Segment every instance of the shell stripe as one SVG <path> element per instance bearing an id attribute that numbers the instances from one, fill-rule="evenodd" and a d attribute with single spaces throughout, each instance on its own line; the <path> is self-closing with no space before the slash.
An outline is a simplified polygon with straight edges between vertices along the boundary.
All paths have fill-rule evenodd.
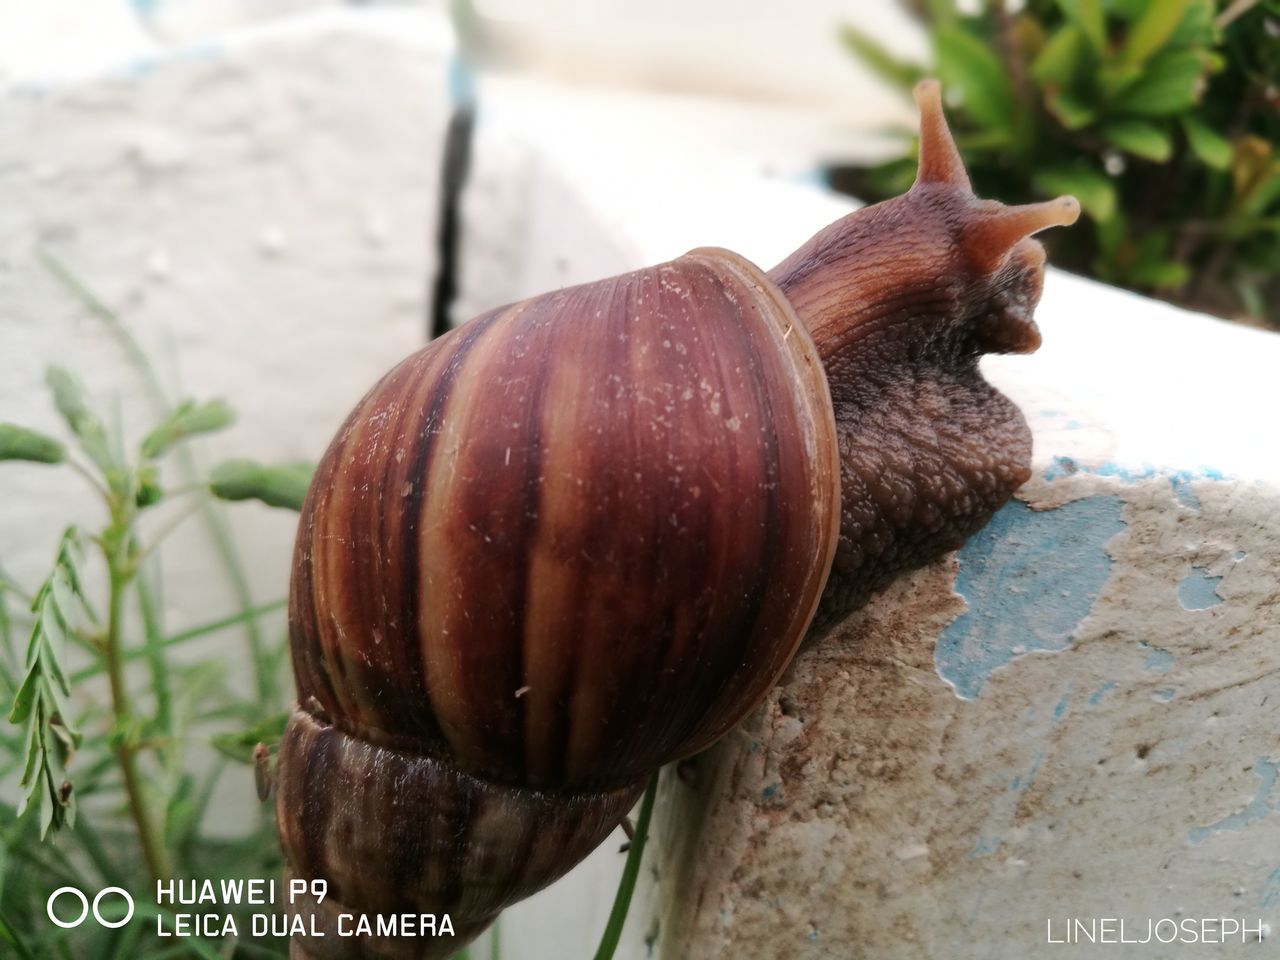
<path id="1" fill-rule="evenodd" d="M 835 543 L 838 495 L 833 416 L 817 351 L 779 292 L 756 267 L 723 251 L 696 251 L 682 260 L 498 309 L 430 345 L 389 374 L 363 401 L 327 456 L 304 527 L 303 576 L 295 592 L 294 639 L 300 701 L 314 695 L 339 727 L 375 742 L 451 759 L 462 769 L 494 781 L 576 791 L 637 783 L 652 767 L 702 747 L 736 722 L 771 685 L 798 645 L 821 592 Z"/>

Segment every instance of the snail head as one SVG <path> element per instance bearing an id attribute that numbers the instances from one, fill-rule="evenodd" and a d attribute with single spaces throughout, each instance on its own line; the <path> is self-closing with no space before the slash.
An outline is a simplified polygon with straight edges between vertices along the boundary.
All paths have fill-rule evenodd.
<path id="1" fill-rule="evenodd" d="M 927 349 L 946 349 L 971 358 L 986 353 L 1028 353 L 1039 347 L 1040 336 L 1032 315 L 1041 293 L 1045 253 L 1032 235 L 1046 228 L 1074 223 L 1080 214 L 1079 202 L 1070 196 L 1024 205 L 1009 205 L 976 197 L 943 113 L 938 81 L 925 79 L 913 91 L 921 115 L 919 163 L 916 181 L 908 193 L 859 210 L 829 225 L 770 273 L 805 321 L 833 373 L 841 355 L 854 341 L 887 341 Z M 903 337 L 903 323 L 911 326 L 911 334 Z"/>
<path id="2" fill-rule="evenodd" d="M 840 443 L 842 502 L 840 542 L 815 629 L 835 623 L 898 572 L 939 557 L 979 529 L 1030 475 L 1031 433 L 1017 406 L 984 380 L 977 363 L 984 353 L 1032 353 L 1041 342 L 1033 314 L 1041 293 L 1046 253 L 1032 235 L 1048 227 L 1073 223 L 1080 206 L 1073 196 L 1013 207 L 976 197 L 943 114 L 938 82 L 927 80 L 917 85 L 914 96 L 921 112 L 919 169 L 914 186 L 903 195 L 858 210 L 825 228 L 770 273 L 812 335 L 827 373 Z"/>

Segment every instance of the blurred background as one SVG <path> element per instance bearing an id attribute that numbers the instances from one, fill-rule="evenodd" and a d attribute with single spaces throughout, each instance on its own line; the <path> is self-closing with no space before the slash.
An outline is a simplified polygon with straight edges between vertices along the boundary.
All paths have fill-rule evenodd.
<path id="1" fill-rule="evenodd" d="M 927 74 L 942 78 L 950 117 L 978 193 L 1012 202 L 1073 192 L 1085 208 L 1081 225 L 1046 238 L 1054 265 L 1139 294 L 1257 328 L 1280 327 L 1280 0 L 806 0 L 783 5 L 769 0 L 484 0 L 340 3 L 335 0 L 0 0 L 0 355 L 9 360 L 0 390 L 0 418 L 73 442 L 85 440 L 56 408 L 44 381 L 54 363 L 74 372 L 120 450 L 174 416 L 181 399 L 224 397 L 237 420 L 177 463 L 133 465 L 156 496 L 136 517 L 139 542 L 155 542 L 142 575 L 152 598 L 124 611 L 123 650 L 170 650 L 174 688 L 163 694 L 132 654 L 133 740 L 173 863 L 187 875 L 270 875 L 280 868 L 268 817 L 253 791 L 252 744 L 273 739 L 290 692 L 282 614 L 295 518 L 286 503 L 182 506 L 182 493 L 205 490 L 212 465 L 234 457 L 269 464 L 315 463 L 348 408 L 385 369 L 437 333 L 501 302 L 678 255 L 695 244 L 725 244 L 769 267 L 826 221 L 910 186 L 915 147 L 910 85 Z M 28 744 L 13 726 L 2 740 L 0 937 L 48 946 L 40 893 L 85 871 L 84 886 L 115 878 L 145 890 L 133 827 L 111 759 L 123 736 L 93 643 L 77 646 L 72 628 L 67 658 L 78 679 L 70 693 L 86 737 L 68 772 L 84 802 L 77 825 L 41 846 L 45 824 L 16 812 Z M 64 529 L 101 530 L 102 509 L 73 470 L 7 463 L 0 475 L 0 592 L 11 700 L 40 617 L 26 611 L 47 580 Z M 588 954 L 607 913 L 621 859 L 608 844 L 570 882 L 515 910 L 507 932 L 556 956 Z M 88 550 L 83 581 L 101 609 L 107 568 Z M 97 956 L 148 956 L 122 934 Z M 267 938 L 234 956 L 281 956 L 281 942 Z"/>
<path id="2" fill-rule="evenodd" d="M 925 72 L 942 77 L 962 145 L 980 188 L 1011 201 L 1071 191 L 1083 201 L 1091 226 L 1057 241 L 1056 261 L 1071 270 L 1227 317 L 1275 325 L 1280 162 L 1275 155 L 1280 111 L 1280 10 L 1274 0 L 881 0 L 871 3 L 807 0 L 780 14 L 767 2 L 648 3 L 490 0 L 459 0 L 453 3 L 357 3 L 358 8 L 431 9 L 452 20 L 458 38 L 455 96 L 479 83 L 486 107 L 518 112 L 547 135 L 599 140 L 679 138 L 681 150 L 752 160 L 772 171 L 814 176 L 867 201 L 899 191 L 910 183 L 911 116 L 904 90 Z M 0 79 L 16 87 L 144 64 L 169 52 L 208 50 L 229 33 L 281 24 L 343 6 L 330 0 L 124 0 L 87 6 L 66 0 L 33 5 L 10 1 L 0 44 Z"/>

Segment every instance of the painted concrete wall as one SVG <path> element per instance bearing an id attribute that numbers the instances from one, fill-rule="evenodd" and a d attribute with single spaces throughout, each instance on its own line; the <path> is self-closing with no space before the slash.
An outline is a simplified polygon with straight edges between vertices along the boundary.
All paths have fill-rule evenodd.
<path id="1" fill-rule="evenodd" d="M 957 557 L 902 581 L 795 662 L 786 679 L 752 721 L 698 762 L 694 787 L 669 776 L 664 782 L 655 910 L 662 920 L 660 956 L 982 958 L 1052 956 L 1070 918 L 1124 917 L 1141 937 L 1149 920 L 1229 917 L 1274 930 L 1280 889 L 1276 727 L 1280 680 L 1280 617 L 1275 610 L 1280 554 L 1275 485 L 1200 469 L 1121 467 L 1112 459 L 1052 456 L 1044 443 L 1033 481 Z M 1046 408 L 1033 390 L 1020 396 L 1042 439 L 1075 415 L 1070 403 Z M 1229 945 L 1183 944 L 1162 948 L 1161 956 L 1237 956 L 1243 948 L 1238 936 Z M 1095 951 L 1150 956 L 1151 947 L 1096 946 Z M 1248 955 L 1277 955 L 1274 937 Z M 1070 297 L 1069 285 L 1051 284 L 1045 296 Z M 1259 335 L 1252 347 L 1275 355 L 1276 345 Z M 1046 359 L 1052 356 L 1054 323 L 1046 323 Z"/>

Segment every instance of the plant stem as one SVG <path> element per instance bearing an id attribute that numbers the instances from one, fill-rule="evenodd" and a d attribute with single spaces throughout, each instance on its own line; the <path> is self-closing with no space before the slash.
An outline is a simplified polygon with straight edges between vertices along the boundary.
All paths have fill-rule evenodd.
<path id="1" fill-rule="evenodd" d="M 172 728 L 172 702 L 167 661 L 165 656 L 163 636 L 155 602 L 149 583 L 139 570 L 136 575 L 136 590 L 139 610 L 143 624 L 145 642 L 144 649 L 152 677 L 152 687 L 156 704 L 156 722 L 160 728 L 167 731 Z M 133 566 L 136 571 L 138 564 L 135 559 Z"/>
<path id="2" fill-rule="evenodd" d="M 619 943 L 638 876 L 642 857 L 648 834 L 660 771 L 656 771 L 651 777 L 642 799 L 634 838 L 631 843 L 608 922 L 595 956 L 595 960 L 611 960 Z"/>
<path id="3" fill-rule="evenodd" d="M 76 459 L 70 457 L 66 462 L 70 468 L 88 482 L 103 500 L 109 504 L 111 500 L 110 492 L 94 473 Z"/>
<path id="4" fill-rule="evenodd" d="M 1256 5 L 1257 0 L 1235 0 L 1215 18 L 1215 26 L 1222 29 Z"/>
<path id="5" fill-rule="evenodd" d="M 139 568 L 146 560 L 160 545 L 162 541 L 186 520 L 197 513 L 203 508 L 200 500 L 196 500 L 174 511 L 160 523 L 147 539 L 147 544 L 134 556 L 133 561 L 135 568 Z"/>
<path id="6" fill-rule="evenodd" d="M 128 532 L 131 516 L 128 508 L 117 505 L 112 509 L 112 524 L 102 541 L 109 574 L 109 599 L 107 632 L 104 654 L 107 666 L 114 719 L 117 732 L 115 751 L 122 773 L 130 814 L 136 826 L 145 862 L 153 880 L 168 879 L 169 866 L 156 815 L 147 803 L 139 775 L 133 735 L 134 717 L 124 677 L 124 659 L 122 655 L 122 632 L 125 592 L 129 581 Z"/>
<path id="7" fill-rule="evenodd" d="M 129 360 L 142 377 L 158 411 L 167 412 L 174 406 L 142 346 L 116 313 L 55 256 L 46 250 L 38 250 L 37 256 L 48 270 L 97 317 L 107 325 L 120 341 Z M 253 608 L 253 594 L 238 551 L 224 516 L 212 503 L 202 499 L 200 511 L 242 613 Z M 259 703 L 268 707 L 279 702 L 279 692 L 274 666 L 266 648 L 266 643 L 255 619 L 250 617 L 242 621 L 254 671 L 255 689 Z M 175 453 L 179 466 L 189 483 L 196 483 L 200 472 L 190 451 L 180 447 Z"/>

